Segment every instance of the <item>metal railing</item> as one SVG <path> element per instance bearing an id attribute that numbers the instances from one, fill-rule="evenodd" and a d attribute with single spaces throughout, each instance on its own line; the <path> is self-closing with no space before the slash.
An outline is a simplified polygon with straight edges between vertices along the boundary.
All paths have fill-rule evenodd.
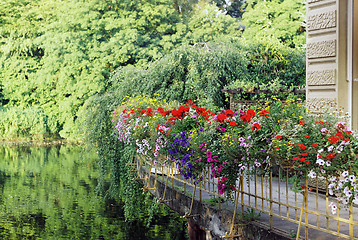
<path id="1" fill-rule="evenodd" d="M 274 176 L 272 171 L 267 174 L 263 175 L 255 170 L 254 174 L 247 176 L 241 176 L 237 181 L 237 185 L 236 190 L 231 194 L 234 201 L 233 217 L 231 231 L 222 237 L 232 239 L 238 235 L 234 234 L 234 226 L 237 216 L 237 210 L 239 207 L 242 220 L 245 213 L 245 209 L 250 209 L 262 213 L 264 218 L 261 224 L 266 224 L 269 229 L 277 228 L 282 230 L 282 219 L 292 223 L 296 228 L 294 234 L 291 229 L 291 235 L 296 235 L 296 239 L 299 239 L 301 233 L 304 232 L 304 239 L 311 239 L 326 233 L 346 239 L 358 239 L 358 207 L 352 204 L 347 207 L 341 209 L 338 200 L 328 195 L 328 182 L 325 183 L 326 189 L 322 193 L 319 187 L 322 181 L 321 179 L 311 179 L 311 186 L 308 186 L 308 178 L 299 183 L 290 181 L 290 179 L 298 179 L 296 175 L 288 170 L 278 169 Z M 145 190 L 155 189 L 157 180 L 165 183 L 164 195 L 161 200 L 165 199 L 166 190 L 167 186 L 181 190 L 188 195 L 192 194 L 192 201 L 199 190 L 199 200 L 203 201 L 203 192 L 218 199 L 218 207 L 220 210 L 222 200 L 227 200 L 224 196 L 219 194 L 217 186 L 217 179 L 211 179 L 209 173 L 205 174 L 202 181 L 197 184 L 191 180 L 186 180 L 180 175 L 178 170 L 172 162 L 162 165 L 147 161 L 142 157 L 134 157 L 133 166 L 139 175 L 141 169 L 145 169 L 146 175 L 142 180 L 145 186 Z M 329 206 L 333 201 L 337 206 L 337 210 L 336 214 L 332 214 Z M 150 178 L 155 178 L 154 185 L 151 189 L 149 183 Z M 190 217 L 192 206 L 187 216 Z M 188 186 L 193 192 L 188 192 Z M 179 187 L 177 183 L 182 183 Z M 302 188 L 296 188 L 302 185 Z M 286 227 L 290 225 L 284 224 Z"/>

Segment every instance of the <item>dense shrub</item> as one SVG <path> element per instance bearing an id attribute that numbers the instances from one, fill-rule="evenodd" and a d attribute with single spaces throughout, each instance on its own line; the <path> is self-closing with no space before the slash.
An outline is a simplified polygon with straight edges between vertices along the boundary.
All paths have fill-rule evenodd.
<path id="1" fill-rule="evenodd" d="M 42 139 L 49 136 L 51 132 L 48 125 L 48 119 L 42 109 L 34 107 L 24 109 L 17 107 L 10 108 L 4 108 L 0 110 L 0 131 L 1 139 L 14 139 L 25 138 Z"/>
<path id="2" fill-rule="evenodd" d="M 196 102 L 200 101 L 205 106 L 210 106 L 212 109 L 224 107 L 228 104 L 224 94 L 220 91 L 225 87 L 233 88 L 245 85 L 269 85 L 275 81 L 281 86 L 285 88 L 292 86 L 301 86 L 305 85 L 305 57 L 303 51 L 289 48 L 279 43 L 269 43 L 265 42 L 255 43 L 244 43 L 236 41 L 226 41 L 219 43 L 212 43 L 194 46 L 185 46 L 176 50 L 150 65 L 146 69 L 132 66 L 120 68 L 113 75 L 111 81 L 112 85 L 118 92 L 118 96 L 122 98 L 128 95 L 133 95 L 144 94 L 152 95 L 156 94 L 159 99 L 170 101 L 177 100 L 181 102 L 192 100 Z"/>

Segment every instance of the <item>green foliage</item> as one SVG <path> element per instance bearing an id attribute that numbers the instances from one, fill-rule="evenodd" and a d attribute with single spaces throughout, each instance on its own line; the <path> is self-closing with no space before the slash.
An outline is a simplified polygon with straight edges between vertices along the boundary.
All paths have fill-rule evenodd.
<path id="1" fill-rule="evenodd" d="M 250 84 L 255 86 L 260 85 L 270 85 L 275 82 L 284 88 L 301 85 L 305 85 L 305 57 L 302 51 L 289 48 L 279 43 L 271 44 L 266 42 L 247 44 L 235 41 L 227 41 L 223 43 L 210 43 L 199 46 L 191 47 L 183 47 L 174 51 L 161 59 L 149 65 L 147 69 L 131 66 L 118 69 L 114 74 L 111 80 L 112 87 L 117 90 L 118 97 L 122 98 L 126 96 L 145 94 L 154 95 L 169 102 L 176 100 L 183 102 L 190 100 L 198 102 L 203 106 L 213 109 L 224 107 L 227 103 L 225 96 L 221 91 L 224 87 L 234 88 Z"/>
<path id="2" fill-rule="evenodd" d="M 56 133 L 65 138 L 73 138 L 78 134 L 77 125 L 78 111 L 87 99 L 95 94 L 107 91 L 110 87 L 108 80 L 112 71 L 120 66 L 135 65 L 142 65 L 161 58 L 181 44 L 194 44 L 199 41 L 207 41 L 228 36 L 237 37 L 239 33 L 236 29 L 238 25 L 236 19 L 220 13 L 218 8 L 204 2 L 194 5 L 197 1 L 186 3 L 174 2 L 170 0 L 137 1 L 124 0 L 92 0 L 86 1 L 64 0 L 44 0 L 28 1 L 13 0 L 3 2 L 0 7 L 0 103 L 23 108 L 35 106 L 40 106 L 48 118 L 50 131 Z M 191 9 L 188 13 L 181 15 L 177 8 L 186 5 Z"/>
<path id="3" fill-rule="evenodd" d="M 245 4 L 245 12 L 242 17 L 242 24 L 246 27 L 243 36 L 246 40 L 253 41 L 260 39 L 275 39 L 291 47 L 302 47 L 305 43 L 305 30 L 304 26 L 306 1 L 302 0 L 247 0 Z"/>
<path id="4" fill-rule="evenodd" d="M 49 136 L 51 132 L 48 123 L 48 119 L 43 110 L 36 107 L 32 107 L 24 109 L 17 107 L 8 108 L 0 109 L 0 130 L 1 140 L 8 139 L 18 139 L 25 138 L 42 139 Z"/>
<path id="5" fill-rule="evenodd" d="M 100 96 L 96 96 L 88 100 L 83 109 L 83 114 L 81 120 L 84 128 L 90 130 L 86 133 L 90 144 L 96 148 L 99 157 L 98 161 L 100 168 L 101 174 L 98 182 L 97 191 L 108 198 L 123 202 L 124 204 L 124 212 L 125 216 L 128 221 L 134 221 L 142 212 L 142 205 L 146 198 L 146 194 L 141 189 L 142 186 L 135 180 L 136 176 L 131 172 L 128 163 L 132 160 L 133 154 L 133 150 L 132 146 L 125 146 L 119 142 L 117 138 L 113 133 L 113 126 L 111 113 L 116 106 L 119 105 L 121 100 L 114 94 L 107 94 Z M 110 184 L 109 188 L 105 187 L 109 176 Z"/>
<path id="6" fill-rule="evenodd" d="M 188 32 L 185 38 L 190 44 L 194 44 L 200 42 L 206 42 L 217 39 L 221 41 L 226 38 L 237 38 L 240 36 L 240 32 L 237 30 L 240 25 L 237 19 L 233 18 L 217 8 L 216 6 L 201 2 L 192 10 L 191 16 L 188 20 Z"/>

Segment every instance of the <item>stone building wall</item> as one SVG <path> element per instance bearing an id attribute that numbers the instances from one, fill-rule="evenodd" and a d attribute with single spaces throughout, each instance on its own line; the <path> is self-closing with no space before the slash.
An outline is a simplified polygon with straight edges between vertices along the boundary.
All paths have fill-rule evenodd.
<path id="1" fill-rule="evenodd" d="M 347 51 L 353 51 L 349 46 L 349 37 L 348 33 L 349 29 L 349 0 L 307 0 L 307 16 L 306 20 L 307 26 L 307 40 L 306 44 L 307 50 L 306 58 L 307 72 L 306 76 L 307 94 L 307 107 L 313 112 L 325 112 L 329 107 L 341 109 L 344 113 L 350 112 L 350 100 L 348 75 L 347 64 L 349 55 Z M 354 104 L 354 102 L 358 103 L 358 84 L 353 82 L 353 118 L 352 126 L 357 129 L 358 104 Z M 353 69 L 355 69 L 353 75 L 356 75 L 356 61 L 353 61 Z M 355 4 L 355 8 L 357 8 L 358 0 L 354 0 Z M 357 53 L 353 52 L 353 58 L 357 58 Z M 357 18 L 358 14 L 353 14 Z M 353 45 L 357 45 L 353 40 Z M 356 35 L 358 31 L 354 31 Z"/>

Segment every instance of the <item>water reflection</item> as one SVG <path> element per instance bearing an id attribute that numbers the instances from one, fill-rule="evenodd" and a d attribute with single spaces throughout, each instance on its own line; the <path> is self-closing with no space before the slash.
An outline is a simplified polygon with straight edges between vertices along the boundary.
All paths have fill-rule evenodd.
<path id="1" fill-rule="evenodd" d="M 96 167 L 95 154 L 85 151 L 79 146 L 57 146 L 55 147 L 0 147 L 0 239 L 186 239 L 186 226 L 182 219 L 163 207 L 155 217 L 153 223 L 147 228 L 145 219 L 139 218 L 136 222 L 126 223 L 123 216 L 123 209 L 120 203 L 105 201 L 100 197 L 96 196 L 95 191 L 99 172 Z"/>

